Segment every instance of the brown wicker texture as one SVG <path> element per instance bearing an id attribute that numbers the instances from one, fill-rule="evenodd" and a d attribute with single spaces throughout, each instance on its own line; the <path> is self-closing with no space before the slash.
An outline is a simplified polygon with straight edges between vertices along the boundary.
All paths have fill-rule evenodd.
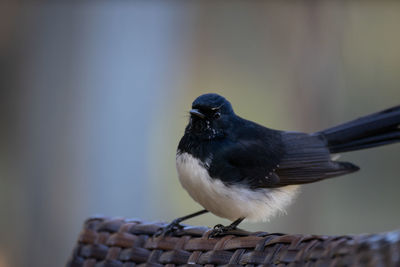
<path id="1" fill-rule="evenodd" d="M 312 235 L 291 235 L 276 233 L 255 232 L 251 233 L 238 230 L 220 238 L 208 238 L 210 228 L 189 226 L 172 236 L 160 237 L 153 237 L 154 232 L 166 224 L 160 223 L 148 223 L 137 220 L 131 220 L 103 218 L 93 218 L 86 221 L 73 254 L 66 266 L 73 267 L 107 267 L 158 266 L 181 266 L 189 264 L 193 266 L 261 266 L 400 266 L 400 231 L 369 235 L 330 236 Z"/>

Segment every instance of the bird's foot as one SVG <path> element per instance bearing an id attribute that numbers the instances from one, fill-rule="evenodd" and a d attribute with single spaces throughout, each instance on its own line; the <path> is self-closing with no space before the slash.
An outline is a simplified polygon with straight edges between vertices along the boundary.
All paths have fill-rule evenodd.
<path id="1" fill-rule="evenodd" d="M 184 227 L 179 223 L 181 222 L 180 218 L 173 220 L 171 223 L 164 227 L 158 229 L 154 235 L 156 237 L 165 236 L 179 231 L 183 229 Z"/>
<path id="2" fill-rule="evenodd" d="M 209 238 L 213 238 L 221 236 L 225 234 L 230 231 L 237 229 L 237 226 L 235 225 L 231 225 L 225 226 L 221 224 L 218 224 L 214 226 L 212 231 L 209 235 Z"/>

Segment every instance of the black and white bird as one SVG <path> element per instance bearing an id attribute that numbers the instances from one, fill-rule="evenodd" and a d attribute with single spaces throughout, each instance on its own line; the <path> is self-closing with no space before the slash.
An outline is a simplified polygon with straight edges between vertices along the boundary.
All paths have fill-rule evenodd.
<path id="1" fill-rule="evenodd" d="M 284 210 L 297 194 L 300 185 L 319 181 L 357 171 L 359 167 L 351 163 L 333 160 L 332 154 L 357 150 L 393 143 L 400 141 L 400 105 L 321 131 L 313 133 L 290 132 L 270 129 L 236 115 L 229 101 L 217 94 L 204 94 L 195 99 L 190 110 L 190 119 L 177 149 L 176 164 L 180 182 L 194 200 L 204 207 L 204 210 L 176 219 L 170 225 L 163 229 L 163 234 L 180 228 L 179 222 L 207 212 L 234 221 L 230 226 L 216 225 L 212 234 L 216 236 L 233 229 L 245 219 L 251 221 L 264 221 Z"/>

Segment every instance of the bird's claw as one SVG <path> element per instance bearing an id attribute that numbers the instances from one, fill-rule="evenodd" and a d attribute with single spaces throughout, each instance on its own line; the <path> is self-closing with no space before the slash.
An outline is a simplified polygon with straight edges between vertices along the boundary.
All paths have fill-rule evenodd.
<path id="1" fill-rule="evenodd" d="M 225 233 L 235 229 L 237 228 L 231 225 L 227 226 L 225 226 L 221 224 L 218 224 L 214 226 L 213 229 L 209 235 L 209 238 L 213 238 L 221 236 L 225 234 Z"/>
<path id="2" fill-rule="evenodd" d="M 171 222 L 171 223 L 164 227 L 160 228 L 156 231 L 154 235 L 155 237 L 166 236 L 167 234 L 174 233 L 183 229 L 184 228 L 181 224 L 180 226 L 180 221 L 175 220 Z"/>

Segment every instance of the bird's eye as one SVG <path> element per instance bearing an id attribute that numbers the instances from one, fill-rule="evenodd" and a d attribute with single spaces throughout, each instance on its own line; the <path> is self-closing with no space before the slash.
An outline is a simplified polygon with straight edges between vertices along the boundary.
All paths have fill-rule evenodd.
<path id="1" fill-rule="evenodd" d="M 221 116 L 220 112 L 216 112 L 215 114 L 214 112 L 214 119 L 219 119 Z"/>

